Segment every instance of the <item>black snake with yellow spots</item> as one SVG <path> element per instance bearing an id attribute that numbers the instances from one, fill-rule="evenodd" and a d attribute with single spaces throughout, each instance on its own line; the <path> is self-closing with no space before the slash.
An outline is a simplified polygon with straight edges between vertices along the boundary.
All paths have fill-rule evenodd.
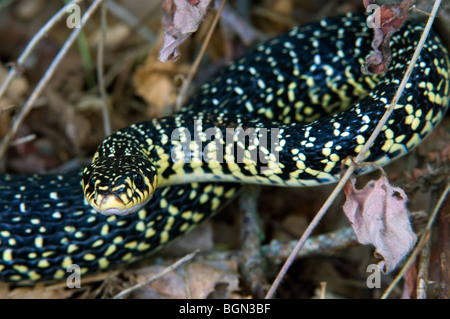
<path id="1" fill-rule="evenodd" d="M 363 16 L 347 15 L 299 27 L 258 47 L 226 68 L 215 80 L 202 86 L 198 94 L 176 115 L 129 126 L 106 138 L 94 156 L 92 163 L 84 171 L 60 175 L 2 175 L 0 181 L 0 280 L 17 282 L 63 279 L 69 266 L 76 263 L 84 274 L 116 267 L 157 249 L 212 215 L 235 195 L 241 183 L 254 183 L 285 186 L 311 186 L 337 182 L 342 160 L 358 153 L 388 106 L 403 75 L 423 29 L 420 25 L 410 23 L 392 38 L 393 60 L 386 74 L 379 78 L 363 75 L 360 70 L 365 57 L 370 53 L 371 33 Z M 407 86 L 393 114 L 367 155 L 366 160 L 384 165 L 405 154 L 420 143 L 440 121 L 449 104 L 449 64 L 447 52 L 436 35 L 430 35 Z"/>

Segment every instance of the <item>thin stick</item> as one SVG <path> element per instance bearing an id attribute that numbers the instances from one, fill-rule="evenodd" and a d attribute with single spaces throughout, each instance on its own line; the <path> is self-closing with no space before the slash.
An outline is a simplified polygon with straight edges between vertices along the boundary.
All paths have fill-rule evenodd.
<path id="1" fill-rule="evenodd" d="M 181 265 L 192 259 L 199 251 L 198 249 L 193 252 L 181 258 L 171 265 L 165 268 L 164 270 L 157 274 L 151 277 L 147 280 L 143 282 L 122 291 L 113 297 L 113 299 L 121 299 L 128 294 L 136 290 L 141 288 L 146 285 L 164 276 L 170 272 L 171 272 L 177 268 Z"/>
<path id="2" fill-rule="evenodd" d="M 440 4 L 441 0 L 436 0 L 430 16 L 409 65 L 392 101 L 391 102 L 389 107 L 365 144 L 362 149 L 355 158 L 355 162 L 359 162 L 363 161 L 365 155 L 373 143 L 392 113 L 407 83 L 425 42 L 430 30 Z M 289 257 L 284 264 L 274 281 L 265 298 L 272 298 L 277 289 L 290 266 L 295 259 L 299 251 L 303 246 L 306 240 L 319 223 L 324 215 L 353 173 L 357 166 L 352 162 L 350 166 L 335 188 L 307 228 Z"/>
<path id="3" fill-rule="evenodd" d="M 209 43 L 216 26 L 219 20 L 222 11 L 224 7 L 227 0 L 223 0 L 215 16 L 211 26 L 207 34 L 203 43 L 200 51 L 194 63 L 189 72 L 187 78 L 183 82 L 178 95 L 176 103 L 176 109 L 179 110 L 184 102 L 187 91 L 199 66 L 199 65 Z"/>
<path id="4" fill-rule="evenodd" d="M 107 11 L 106 2 L 103 2 L 100 9 L 101 21 L 101 33 L 100 40 L 98 44 L 97 53 L 97 77 L 98 87 L 100 94 L 102 102 L 102 113 L 104 128 L 104 132 L 105 136 L 110 135 L 112 131 L 111 126 L 110 119 L 108 98 L 106 92 L 104 80 L 104 50 L 106 38 L 107 30 L 106 13 Z"/>
<path id="5" fill-rule="evenodd" d="M 140 36 L 145 39 L 150 43 L 154 43 L 156 40 L 156 35 L 149 29 L 144 25 L 142 25 L 140 20 L 120 4 L 119 4 L 114 1 L 110 0 L 106 2 L 108 9 L 115 17 L 120 19 L 123 21 L 133 29 L 135 29 Z"/>
<path id="6" fill-rule="evenodd" d="M 83 16 L 81 22 L 81 27 L 74 29 L 46 71 L 41 79 L 38 83 L 26 102 L 12 125 L 11 130 L 7 133 L 5 135 L 0 145 L 0 158 L 2 158 L 11 140 L 16 133 L 18 128 L 26 116 L 30 111 L 34 103 L 53 75 L 64 57 L 74 42 L 84 26 L 98 7 L 104 0 L 95 0 L 87 10 Z"/>
<path id="7" fill-rule="evenodd" d="M 0 88 L 0 98 L 2 97 L 11 83 L 15 76 L 21 73 L 19 70 L 24 67 L 25 62 L 32 51 L 36 46 L 40 40 L 46 37 L 50 29 L 62 18 L 66 15 L 66 10 L 69 5 L 77 4 L 83 0 L 72 0 L 61 8 L 35 35 L 28 44 L 25 49 L 22 53 L 17 60 L 17 62 L 12 64 L 13 66 L 10 70 L 8 74 L 2 84 Z"/>

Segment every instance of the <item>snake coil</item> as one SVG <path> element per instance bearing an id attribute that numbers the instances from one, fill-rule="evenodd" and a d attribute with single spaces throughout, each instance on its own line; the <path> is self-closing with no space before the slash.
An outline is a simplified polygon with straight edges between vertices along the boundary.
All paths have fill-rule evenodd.
<path id="1" fill-rule="evenodd" d="M 27 282 L 64 279 L 68 266 L 75 264 L 86 274 L 117 267 L 158 249 L 215 213 L 234 196 L 242 183 L 257 183 L 286 186 L 310 186 L 335 182 L 340 172 L 340 161 L 348 156 L 357 154 L 386 109 L 405 70 L 423 29 L 420 25 L 409 24 L 392 38 L 393 60 L 386 74 L 379 78 L 362 75 L 360 69 L 365 57 L 370 52 L 371 32 L 367 27 L 363 16 L 349 14 L 299 27 L 260 46 L 230 65 L 212 81 L 202 86 L 195 98 L 178 113 L 172 116 L 131 125 L 106 138 L 98 150 L 91 165 L 82 172 L 53 175 L 0 175 L 0 281 Z M 398 106 L 368 154 L 366 159 L 383 165 L 405 154 L 420 143 L 439 123 L 448 106 L 449 96 L 449 64 L 447 52 L 436 35 L 430 35 Z M 180 142 L 187 139 L 187 132 L 206 132 L 209 128 L 217 132 L 215 142 L 224 147 L 221 157 L 209 157 L 218 152 L 213 148 L 195 149 L 194 144 L 188 153 Z M 266 135 L 277 141 L 273 150 L 263 145 L 258 133 L 252 141 L 240 144 L 236 134 L 228 141 L 226 128 L 241 129 L 255 128 L 256 133 L 267 127 Z M 98 209 L 112 209 L 114 213 L 134 213 L 122 216 L 98 214 L 84 199 L 83 190 L 89 203 Z M 262 155 L 258 161 L 251 161 L 248 155 L 254 148 Z M 196 154 L 215 161 L 186 161 Z M 230 160 L 240 149 L 243 155 L 243 162 Z M 203 134 L 197 134 L 201 142 L 211 141 Z M 178 129 L 178 134 L 175 140 L 172 133 Z"/>

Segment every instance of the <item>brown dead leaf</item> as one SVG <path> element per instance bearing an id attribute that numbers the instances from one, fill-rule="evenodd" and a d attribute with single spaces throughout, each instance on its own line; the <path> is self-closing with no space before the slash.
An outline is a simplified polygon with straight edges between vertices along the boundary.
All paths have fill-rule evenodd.
<path id="1" fill-rule="evenodd" d="M 0 283 L 0 299 L 67 299 L 72 297 L 75 293 L 80 292 L 75 289 L 67 289 L 64 287 L 59 286 L 57 287 L 51 286 L 47 286 L 42 284 L 38 284 L 32 287 L 16 287 L 12 289 L 8 284 L 4 283 Z"/>
<path id="2" fill-rule="evenodd" d="M 372 42 L 372 47 L 374 51 L 366 60 L 362 68 L 363 73 L 372 75 L 385 73 L 392 59 L 389 45 L 389 41 L 393 34 L 399 30 L 409 16 L 409 9 L 415 0 L 404 0 L 399 3 L 390 4 L 381 6 L 378 12 L 375 12 L 372 17 L 372 25 L 374 25 L 374 38 Z M 362 0 L 366 8 L 375 1 L 373 0 Z"/>
<path id="3" fill-rule="evenodd" d="M 147 116 L 157 116 L 166 115 L 170 110 L 166 107 L 175 104 L 177 89 L 176 80 L 177 75 L 186 74 L 190 68 L 190 66 L 186 64 L 165 63 L 158 60 L 156 54 L 150 54 L 147 58 L 143 65 L 140 66 L 133 75 L 133 83 L 139 96 L 152 106 L 151 111 L 152 113 Z"/>
<path id="4" fill-rule="evenodd" d="M 182 299 L 186 298 L 203 299 L 213 296 L 216 298 L 230 298 L 238 288 L 239 284 L 239 275 L 237 271 L 237 263 L 233 261 L 222 261 L 218 262 L 208 261 L 203 262 L 191 262 L 184 267 L 180 267 L 146 286 L 130 294 L 130 298 L 145 299 L 152 298 L 173 298 Z M 162 271 L 166 267 L 160 266 L 151 266 L 136 271 L 137 279 L 138 283 L 143 282 Z"/>
<path id="5" fill-rule="evenodd" d="M 376 249 L 375 253 L 384 259 L 380 264 L 380 268 L 384 273 L 388 273 L 395 269 L 397 265 L 412 249 L 417 239 L 417 237 L 412 229 L 409 218 L 409 212 L 406 205 L 408 199 L 404 191 L 400 188 L 391 186 L 384 174 L 381 178 L 375 181 L 370 181 L 363 189 L 359 190 L 355 188 L 355 179 L 347 183 L 344 189 L 347 198 L 343 208 L 352 225 L 358 240 L 362 244 L 373 244 Z"/>
<path id="6" fill-rule="evenodd" d="M 175 61 L 179 56 L 178 47 L 193 33 L 197 30 L 199 25 L 207 11 L 207 9 L 211 1 L 209 0 L 192 1 L 182 0 L 165 0 L 162 5 L 163 11 L 163 23 L 165 30 L 164 42 L 161 50 L 160 51 L 159 60 L 163 62 L 170 61 Z"/>

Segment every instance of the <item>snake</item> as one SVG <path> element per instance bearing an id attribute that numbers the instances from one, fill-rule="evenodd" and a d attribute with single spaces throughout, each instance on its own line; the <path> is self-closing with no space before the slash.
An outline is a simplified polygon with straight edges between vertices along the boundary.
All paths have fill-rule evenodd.
<path id="1" fill-rule="evenodd" d="M 232 62 L 213 79 L 200 87 L 191 100 L 175 114 L 134 124 L 121 129 L 104 139 L 86 168 L 61 174 L 0 174 L 0 281 L 18 283 L 62 280 L 68 277 L 70 265 L 78 265 L 81 276 L 117 268 L 155 252 L 212 216 L 239 194 L 245 183 L 291 187 L 309 187 L 338 182 L 341 170 L 341 161 L 358 154 L 388 107 L 412 56 L 423 30 L 421 23 L 409 20 L 391 39 L 392 60 L 385 74 L 375 76 L 363 74 L 360 68 L 371 51 L 372 31 L 367 25 L 365 15 L 348 13 L 342 16 L 332 17 L 298 27 L 257 46 L 240 58 Z M 365 161 L 385 165 L 406 154 L 424 140 L 442 120 L 449 103 L 449 64 L 448 53 L 437 35 L 432 32 L 427 39 L 407 85 L 392 115 L 365 156 Z"/>

